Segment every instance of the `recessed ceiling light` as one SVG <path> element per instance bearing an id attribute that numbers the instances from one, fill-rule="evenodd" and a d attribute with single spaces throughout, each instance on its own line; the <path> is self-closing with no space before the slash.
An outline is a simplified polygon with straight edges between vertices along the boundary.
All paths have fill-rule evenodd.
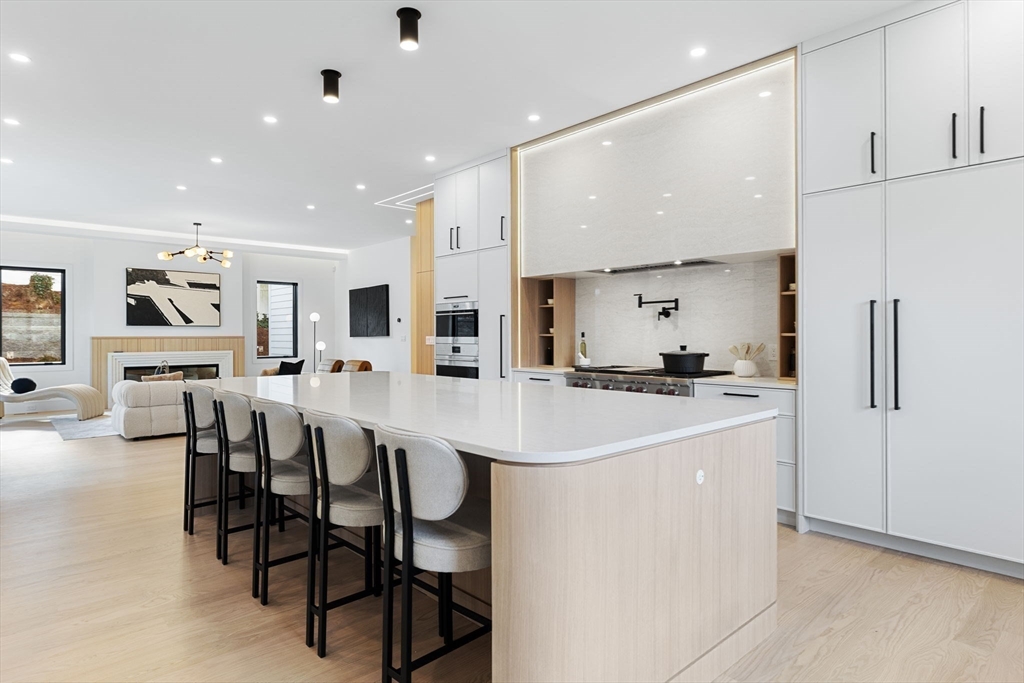
<path id="1" fill-rule="evenodd" d="M 22 54 L 16 53 L 10 53 L 8 57 L 14 61 L 22 63 L 30 63 L 31 59 L 27 56 Z"/>
<path id="2" fill-rule="evenodd" d="M 663 197 L 670 197 L 673 195 L 670 193 L 665 193 L 664 192 Z"/>
<path id="3" fill-rule="evenodd" d="M 611 270 L 610 268 L 604 268 L 603 271 L 604 272 L 608 273 L 612 271 Z"/>
<path id="4" fill-rule="evenodd" d="M 764 98 L 771 96 L 772 93 L 769 91 L 764 91 L 760 93 L 759 92 L 759 97 Z"/>
<path id="5" fill-rule="evenodd" d="M 180 191 L 184 191 L 188 188 L 185 187 L 187 186 L 180 185 L 176 186 L 176 189 Z"/>
<path id="6" fill-rule="evenodd" d="M 662 211 L 657 211 L 656 213 L 659 215 L 663 215 L 665 213 Z"/>
<path id="7" fill-rule="evenodd" d="M 691 49 L 690 53 L 691 57 L 700 57 L 705 55 L 707 50 L 703 47 L 696 47 Z"/>
<path id="8" fill-rule="evenodd" d="M 753 176 L 749 176 L 745 178 L 745 180 L 750 181 L 755 180 L 755 177 Z"/>
<path id="9" fill-rule="evenodd" d="M 14 126 L 20 125 L 20 122 L 18 120 L 11 118 L 4 118 L 3 121 L 6 124 Z"/>
<path id="10" fill-rule="evenodd" d="M 274 124 L 278 122 L 277 118 L 271 115 L 267 115 L 263 117 L 264 122 L 268 123 L 269 124 Z"/>
<path id="11" fill-rule="evenodd" d="M 362 184 L 357 184 L 356 187 L 357 190 L 365 190 L 366 186 Z"/>
<path id="12" fill-rule="evenodd" d="M 12 164 L 13 162 L 11 159 L 7 158 L 0 158 L 0 163 L 5 164 Z"/>
<path id="13" fill-rule="evenodd" d="M 315 205 L 308 205 L 305 207 L 309 210 L 313 210 L 315 209 Z"/>
<path id="14" fill-rule="evenodd" d="M 762 196 L 762 194 L 756 194 L 755 193 L 754 198 L 761 198 Z"/>
<path id="15" fill-rule="evenodd" d="M 610 141 L 603 141 L 601 144 L 604 146 L 608 146 L 612 145 L 612 142 Z"/>
<path id="16" fill-rule="evenodd" d="M 425 158 L 425 159 L 427 162 L 431 162 L 435 161 L 435 156 L 431 155 L 427 155 Z"/>
<path id="17" fill-rule="evenodd" d="M 590 195 L 588 198 L 588 199 L 593 200 L 597 198 L 595 195 Z"/>
<path id="18" fill-rule="evenodd" d="M 531 122 L 536 122 L 540 120 L 540 116 L 536 114 L 532 114 L 528 116 L 528 120 Z"/>
<path id="19" fill-rule="evenodd" d="M 411 224 L 414 222 L 410 219 L 408 219 L 404 222 L 407 224 Z"/>
<path id="20" fill-rule="evenodd" d="M 222 163 L 222 159 L 219 157 L 211 157 L 210 160 L 213 163 L 218 164 Z"/>
<path id="21" fill-rule="evenodd" d="M 677 266 L 682 264 L 682 261 L 680 260 L 676 260 L 673 262 L 675 266 L 676 264 Z"/>

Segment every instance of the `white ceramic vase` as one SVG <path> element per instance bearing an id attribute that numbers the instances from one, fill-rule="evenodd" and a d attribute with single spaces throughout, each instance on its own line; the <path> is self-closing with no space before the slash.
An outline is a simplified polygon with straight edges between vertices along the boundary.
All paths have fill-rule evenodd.
<path id="1" fill-rule="evenodd" d="M 733 371 L 736 376 L 745 378 L 754 377 L 757 373 L 757 367 L 754 361 L 750 360 L 736 360 Z"/>

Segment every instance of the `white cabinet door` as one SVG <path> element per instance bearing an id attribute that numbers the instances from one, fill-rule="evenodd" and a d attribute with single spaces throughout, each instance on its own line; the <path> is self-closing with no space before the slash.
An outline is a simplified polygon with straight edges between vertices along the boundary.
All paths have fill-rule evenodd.
<path id="1" fill-rule="evenodd" d="M 504 156 L 479 166 L 479 248 L 483 249 L 506 245 L 509 235 L 509 213 L 510 189 L 508 167 L 508 158 Z"/>
<path id="2" fill-rule="evenodd" d="M 435 179 L 434 190 L 434 237 L 435 241 L 434 250 L 435 256 L 441 256 L 455 253 L 455 229 L 457 221 L 457 176 L 453 174 Z"/>
<path id="3" fill-rule="evenodd" d="M 455 226 L 454 245 L 456 251 L 472 251 L 478 249 L 479 201 L 479 167 L 474 167 L 456 173 L 457 195 L 457 205 Z"/>
<path id="4" fill-rule="evenodd" d="M 884 31 L 880 29 L 813 52 L 803 57 L 804 192 L 809 193 L 884 180 Z"/>
<path id="5" fill-rule="evenodd" d="M 510 344 L 510 282 L 508 248 L 498 248 L 478 251 L 479 263 L 479 379 L 507 379 L 509 374 Z"/>
<path id="6" fill-rule="evenodd" d="M 1020 0 L 973 0 L 968 3 L 969 49 L 969 143 L 971 163 L 990 162 L 1024 155 L 1024 3 Z M 984 137 L 982 140 L 982 117 L 984 121 Z"/>
<path id="7" fill-rule="evenodd" d="M 801 245 L 803 268 L 799 294 L 803 298 L 800 386 L 804 394 L 805 515 L 884 532 L 885 528 L 885 401 L 883 352 L 884 342 L 884 186 L 876 184 L 804 197 L 804 233 Z M 874 301 L 874 376 L 872 372 L 871 301 Z M 872 377 L 875 403 L 872 408 Z"/>
<path id="8" fill-rule="evenodd" d="M 891 316 L 898 315 L 890 341 L 898 355 L 898 370 L 890 366 L 889 455 L 889 533 L 1019 562 L 1024 561 L 1024 434 L 1020 425 L 1024 409 L 1024 275 L 1020 264 L 1024 246 L 1024 161 L 1016 160 L 892 182 L 887 195 L 888 289 Z M 898 398 L 891 393 L 898 378 Z"/>
<path id="9" fill-rule="evenodd" d="M 886 178 L 894 178 L 963 166 L 968 161 L 966 68 L 966 29 L 964 4 L 958 3 L 886 27 Z"/>
<path id="10" fill-rule="evenodd" d="M 463 254 L 458 254 L 435 259 L 434 275 L 435 281 L 434 286 L 436 303 L 456 303 L 462 301 L 478 301 L 478 256 L 476 252 Z"/>

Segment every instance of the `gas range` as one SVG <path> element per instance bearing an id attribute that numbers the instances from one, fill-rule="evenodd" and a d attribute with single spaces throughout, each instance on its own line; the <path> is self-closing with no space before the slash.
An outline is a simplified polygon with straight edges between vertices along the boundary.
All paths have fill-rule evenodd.
<path id="1" fill-rule="evenodd" d="M 730 371 L 708 370 L 696 373 L 675 374 L 667 372 L 662 368 L 637 366 L 613 366 L 577 367 L 565 374 L 567 386 L 580 388 L 610 390 L 673 396 L 692 396 L 692 379 L 731 374 Z"/>

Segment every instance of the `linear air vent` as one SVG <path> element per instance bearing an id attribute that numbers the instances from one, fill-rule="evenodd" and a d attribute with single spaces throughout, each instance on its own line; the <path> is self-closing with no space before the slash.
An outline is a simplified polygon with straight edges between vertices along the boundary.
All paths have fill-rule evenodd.
<path id="1" fill-rule="evenodd" d="M 617 274 L 632 273 L 683 268 L 696 266 L 720 264 L 724 262 L 705 259 L 696 259 L 694 260 L 679 262 L 677 261 L 653 264 L 588 271 L 599 274 Z"/>

